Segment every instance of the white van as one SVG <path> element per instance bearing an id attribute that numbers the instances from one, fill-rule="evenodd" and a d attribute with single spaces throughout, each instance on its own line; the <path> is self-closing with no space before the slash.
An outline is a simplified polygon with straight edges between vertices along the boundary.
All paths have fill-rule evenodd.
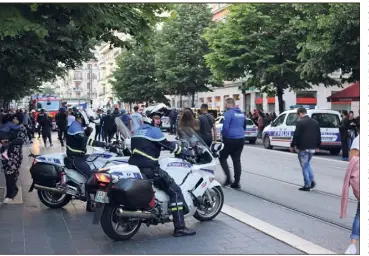
<path id="1" fill-rule="evenodd" d="M 297 110 L 288 110 L 279 115 L 273 122 L 264 129 L 262 136 L 264 147 L 272 150 L 273 146 L 289 148 L 292 141 L 296 123 L 298 119 L 297 114 Z M 341 150 L 341 140 L 339 132 L 339 126 L 341 119 L 339 112 L 332 110 L 313 109 L 315 110 L 307 110 L 307 114 L 318 122 L 321 128 L 321 137 L 322 143 L 320 149 L 327 150 L 333 155 L 338 155 Z"/>

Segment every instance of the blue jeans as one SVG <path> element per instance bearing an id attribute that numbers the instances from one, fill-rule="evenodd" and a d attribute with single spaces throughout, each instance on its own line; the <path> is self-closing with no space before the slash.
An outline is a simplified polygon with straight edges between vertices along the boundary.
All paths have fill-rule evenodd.
<path id="1" fill-rule="evenodd" d="M 310 162 L 314 153 L 310 153 L 306 151 L 299 151 L 298 153 L 298 157 L 300 164 L 301 165 L 304 179 L 304 185 L 309 187 L 311 186 L 311 182 L 315 180 L 314 179 L 313 172 L 311 167 Z"/>
<path id="2" fill-rule="evenodd" d="M 360 228 L 360 202 L 358 202 L 357 212 L 356 213 L 353 224 L 352 229 L 351 239 L 359 240 Z"/>

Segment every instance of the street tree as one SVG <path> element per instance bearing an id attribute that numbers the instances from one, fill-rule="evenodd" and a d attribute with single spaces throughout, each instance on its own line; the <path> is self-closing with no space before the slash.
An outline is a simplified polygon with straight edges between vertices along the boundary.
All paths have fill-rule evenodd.
<path id="1" fill-rule="evenodd" d="M 218 85 L 213 81 L 211 71 L 205 64 L 204 55 L 209 52 L 208 46 L 206 40 L 201 36 L 206 28 L 211 26 L 212 20 L 211 12 L 206 4 L 179 4 L 174 6 L 173 11 L 174 15 L 167 21 L 163 24 L 162 29 L 158 32 L 160 40 L 158 43 L 156 60 L 157 64 L 157 75 L 159 84 L 162 89 L 172 95 L 185 95 L 192 96 L 192 106 L 194 106 L 194 99 L 196 92 L 200 92 L 209 91 L 209 85 Z"/>
<path id="2" fill-rule="evenodd" d="M 306 39 L 299 44 L 300 49 L 299 58 L 302 62 L 298 69 L 301 73 L 302 78 L 310 81 L 315 84 L 322 83 L 326 85 L 332 85 L 347 81 L 351 82 L 360 80 L 360 4 L 356 3 L 328 3 L 324 4 L 296 4 L 295 8 L 300 11 L 301 15 L 297 16 L 292 24 L 295 30 L 306 35 Z M 342 80 L 333 79 L 328 75 L 340 69 L 342 73 Z"/>
<path id="3" fill-rule="evenodd" d="M 158 85 L 155 74 L 156 70 L 155 59 L 155 45 L 153 42 L 145 45 L 142 44 L 133 46 L 130 50 L 124 51 L 122 53 L 118 58 L 117 64 L 118 68 L 113 72 L 113 76 L 110 82 L 113 86 L 115 93 L 121 101 L 129 103 L 141 102 L 145 101 L 150 103 L 155 102 L 159 102 L 168 103 L 163 90 Z"/>
<path id="4" fill-rule="evenodd" d="M 229 13 L 226 18 L 226 22 L 217 24 L 215 28 L 208 29 L 204 35 L 212 51 L 205 56 L 207 62 L 217 80 L 224 80 L 233 81 L 242 78 L 246 78 L 242 90 L 253 87 L 270 96 L 277 95 L 278 99 L 280 112 L 284 111 L 283 98 L 283 93 L 285 89 L 297 91 L 310 87 L 309 83 L 300 78 L 300 73 L 296 70 L 300 63 L 298 56 L 298 52 L 297 45 L 304 39 L 302 34 L 292 29 L 290 23 L 291 19 L 298 15 L 298 10 L 296 10 L 292 4 L 235 4 L 229 7 Z"/>
<path id="5" fill-rule="evenodd" d="M 153 26 L 162 19 L 156 15 L 166 10 L 168 6 L 159 4 L 47 4 L 39 3 L 35 4 L 2 4 L 0 10 L 0 50 L 2 54 L 0 61 L 0 99 L 18 99 L 38 89 L 42 83 L 64 74 L 67 69 L 74 68 L 93 57 L 91 51 L 95 45 L 101 42 L 110 42 L 112 46 L 130 48 L 129 44 L 116 36 L 115 32 L 123 33 L 135 38 L 136 42 L 145 42 L 147 35 L 151 33 Z"/>

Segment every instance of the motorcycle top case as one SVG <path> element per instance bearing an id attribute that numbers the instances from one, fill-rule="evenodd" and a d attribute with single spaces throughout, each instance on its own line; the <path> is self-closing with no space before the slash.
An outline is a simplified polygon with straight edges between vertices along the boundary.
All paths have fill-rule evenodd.
<path id="1" fill-rule="evenodd" d="M 150 208 L 150 203 L 154 197 L 154 191 L 152 187 L 152 183 L 150 181 L 141 179 L 135 179 L 129 178 L 127 179 L 121 179 L 116 182 L 112 187 L 112 198 L 114 202 L 118 204 L 123 205 L 129 210 L 147 209 Z"/>
<path id="2" fill-rule="evenodd" d="M 33 180 L 35 184 L 46 186 L 54 185 L 55 183 L 59 182 L 61 178 L 60 173 L 63 169 L 57 166 L 45 163 L 36 163 L 31 167 L 30 172 Z"/>

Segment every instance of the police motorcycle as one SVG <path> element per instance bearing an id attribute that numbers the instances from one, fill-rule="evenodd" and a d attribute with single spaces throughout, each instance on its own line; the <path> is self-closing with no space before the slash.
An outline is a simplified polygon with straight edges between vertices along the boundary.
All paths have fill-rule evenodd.
<path id="1" fill-rule="evenodd" d="M 105 234 L 114 241 L 128 240 L 138 232 L 142 223 L 148 226 L 172 222 L 169 195 L 153 186 L 153 181 L 145 179 L 138 167 L 131 165 L 117 165 L 111 167 L 103 168 L 93 175 L 87 183 L 86 188 L 96 195 L 94 199 L 96 206 L 93 223 L 100 224 Z M 208 221 L 214 219 L 222 209 L 224 201 L 224 195 L 220 183 L 215 180 L 216 159 L 224 146 L 222 142 L 216 142 L 209 148 L 195 132 L 192 130 L 187 132 L 181 142 L 181 146 L 194 152 L 193 157 L 182 157 L 178 156 L 161 158 L 159 162 L 160 167 L 168 173 L 182 189 L 186 205 L 184 207 L 185 219 L 192 216 L 199 221 Z"/>
<path id="2" fill-rule="evenodd" d="M 84 175 L 74 168 L 73 164 L 70 162 L 65 153 L 57 153 L 41 155 L 35 155 L 32 153 L 28 156 L 34 158 L 30 171 L 33 181 L 29 193 L 36 189 L 40 201 L 46 206 L 50 208 L 61 208 L 68 204 L 73 199 L 87 201 L 88 196 L 85 192 L 85 184 L 87 179 Z M 85 158 L 92 170 L 114 165 L 127 163 L 130 155 L 130 133 L 121 120 L 117 117 L 120 133 L 120 140 L 107 145 L 105 149 L 94 147 L 95 152 Z"/>

